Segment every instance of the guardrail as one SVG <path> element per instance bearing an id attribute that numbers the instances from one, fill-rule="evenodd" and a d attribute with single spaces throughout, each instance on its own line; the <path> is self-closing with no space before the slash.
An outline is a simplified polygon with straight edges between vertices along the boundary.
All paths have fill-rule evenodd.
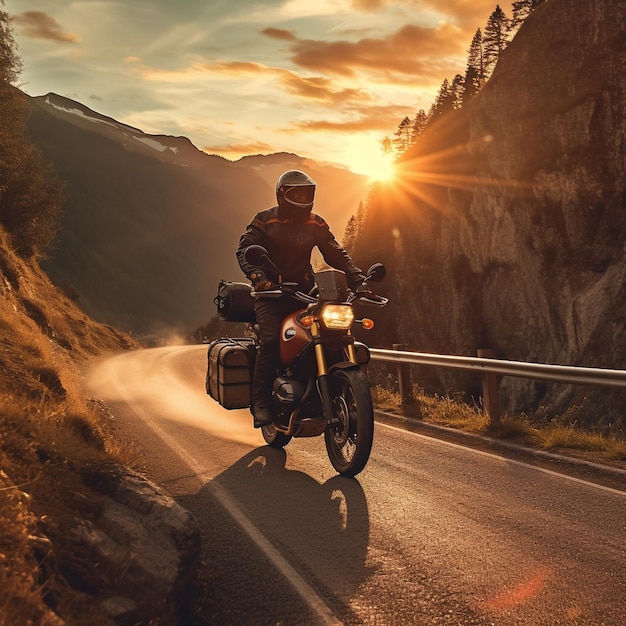
<path id="1" fill-rule="evenodd" d="M 413 399 L 410 372 L 408 365 L 423 365 L 475 371 L 482 376 L 483 406 L 486 415 L 493 422 L 499 420 L 500 414 L 498 395 L 498 375 L 519 377 L 554 382 L 626 388 L 626 371 L 621 370 L 573 366 L 566 366 L 495 359 L 494 350 L 478 350 L 478 357 L 466 357 L 405 351 L 403 344 L 394 344 L 394 350 L 378 349 L 369 349 L 373 360 L 397 363 L 400 394 L 403 403 Z"/>

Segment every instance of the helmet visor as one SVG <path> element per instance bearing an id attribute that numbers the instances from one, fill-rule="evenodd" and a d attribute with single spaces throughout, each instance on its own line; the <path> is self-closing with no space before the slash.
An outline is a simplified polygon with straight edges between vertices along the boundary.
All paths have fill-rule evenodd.
<path id="1" fill-rule="evenodd" d="M 287 200 L 294 204 L 301 205 L 307 205 L 313 203 L 315 192 L 315 185 L 302 185 L 298 186 L 284 186 L 284 195 Z"/>

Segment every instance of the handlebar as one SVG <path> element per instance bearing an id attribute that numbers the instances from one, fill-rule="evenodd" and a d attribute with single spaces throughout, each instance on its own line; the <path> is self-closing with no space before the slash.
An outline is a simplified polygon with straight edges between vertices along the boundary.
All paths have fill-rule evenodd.
<path id="1" fill-rule="evenodd" d="M 263 298 L 276 299 L 288 295 L 306 304 L 317 304 L 318 298 L 297 290 L 289 292 L 291 288 L 297 287 L 298 283 L 289 283 L 285 282 L 277 285 L 278 289 L 262 291 L 251 291 L 252 298 Z M 388 302 L 388 298 L 369 292 L 360 293 L 358 292 L 351 292 L 348 301 L 350 303 L 357 302 L 361 304 L 375 306 L 385 306 Z"/>

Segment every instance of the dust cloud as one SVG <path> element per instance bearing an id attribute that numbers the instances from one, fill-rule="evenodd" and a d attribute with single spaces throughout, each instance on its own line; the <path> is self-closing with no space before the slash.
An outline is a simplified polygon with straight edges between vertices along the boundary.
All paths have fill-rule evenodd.
<path id="1" fill-rule="evenodd" d="M 102 400 L 107 404 L 123 403 L 144 421 L 168 420 L 183 423 L 205 431 L 216 437 L 232 441 L 257 446 L 260 442 L 260 432 L 252 428 L 252 417 L 247 409 L 235 410 L 226 410 L 206 394 L 205 384 L 206 366 L 206 346 L 170 346 L 158 348 L 138 350 L 117 355 L 99 363 L 90 370 L 87 379 L 87 386 L 91 395 Z"/>

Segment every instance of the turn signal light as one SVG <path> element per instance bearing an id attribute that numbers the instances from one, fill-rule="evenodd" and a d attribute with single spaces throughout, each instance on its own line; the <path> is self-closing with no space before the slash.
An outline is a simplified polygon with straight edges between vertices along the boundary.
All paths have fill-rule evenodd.
<path id="1" fill-rule="evenodd" d="M 374 327 L 374 323 L 373 319 L 365 318 L 361 320 L 362 327 L 366 330 L 370 330 Z"/>
<path id="2" fill-rule="evenodd" d="M 303 325 L 302 326 L 307 328 L 311 327 L 314 321 L 314 317 L 309 315 L 300 318 L 299 322 Z"/>

